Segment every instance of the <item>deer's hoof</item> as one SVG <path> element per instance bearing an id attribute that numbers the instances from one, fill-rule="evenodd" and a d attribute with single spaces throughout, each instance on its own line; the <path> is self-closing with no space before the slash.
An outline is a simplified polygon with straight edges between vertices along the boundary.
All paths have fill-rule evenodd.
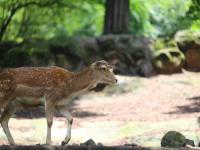
<path id="1" fill-rule="evenodd" d="M 62 147 L 63 146 L 67 144 L 67 142 L 63 141 L 61 143 Z"/>
<path id="2" fill-rule="evenodd" d="M 70 140 L 70 138 L 66 138 L 62 141 L 61 145 L 66 145 Z"/>

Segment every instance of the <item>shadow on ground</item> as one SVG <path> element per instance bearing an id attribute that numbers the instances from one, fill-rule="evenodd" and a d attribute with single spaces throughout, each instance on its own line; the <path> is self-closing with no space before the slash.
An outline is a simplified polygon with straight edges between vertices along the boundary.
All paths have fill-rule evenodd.
<path id="1" fill-rule="evenodd" d="M 162 150 L 162 148 L 150 148 L 134 146 L 135 147 L 123 146 L 41 146 L 37 145 L 31 146 L 22 146 L 24 145 L 18 146 L 12 146 L 2 145 L 4 146 L 0 146 L 0 150 L 37 150 L 35 149 L 42 150 Z M 165 150 L 170 150 L 170 148 L 166 148 Z M 181 148 L 180 149 L 184 150 L 187 148 Z M 174 149 L 175 148 L 171 149 L 174 150 Z"/>
<path id="2" fill-rule="evenodd" d="M 29 107 L 17 110 L 15 113 L 15 118 L 25 118 L 29 119 L 36 118 L 41 118 L 45 117 L 44 106 L 40 106 L 38 107 Z M 88 117 L 94 117 L 103 116 L 104 114 L 92 112 L 86 111 L 81 111 L 78 109 L 76 109 L 76 105 L 75 101 L 80 100 L 78 99 L 77 99 L 73 101 L 72 102 L 69 106 L 68 109 L 69 107 L 69 112 L 71 113 L 73 117 L 81 118 Z M 60 113 L 56 112 L 55 113 L 54 117 L 62 117 L 62 115 Z"/>
<path id="3" fill-rule="evenodd" d="M 186 99 L 189 100 L 193 101 L 190 105 L 178 106 L 177 106 L 175 111 L 171 111 L 166 114 L 176 114 L 191 113 L 200 112 L 200 96 L 193 96 L 195 97 L 190 97 Z"/>

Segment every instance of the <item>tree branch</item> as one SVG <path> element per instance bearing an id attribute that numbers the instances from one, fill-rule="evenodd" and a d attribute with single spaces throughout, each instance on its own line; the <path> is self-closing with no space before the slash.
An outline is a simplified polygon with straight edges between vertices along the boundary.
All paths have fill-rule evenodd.
<path id="1" fill-rule="evenodd" d="M 16 38 L 20 36 L 23 36 L 26 31 L 26 30 L 28 26 L 29 20 L 30 22 L 29 14 L 25 8 L 23 14 L 22 19 L 20 25 L 20 27 L 17 34 L 16 33 Z"/>
<path id="2" fill-rule="evenodd" d="M 27 7 L 33 5 L 40 7 L 45 7 L 53 5 L 60 1 L 61 0 L 51 0 L 53 1 L 48 1 L 45 3 L 33 1 L 28 1 L 30 2 L 20 4 L 19 2 L 12 5 L 8 8 L 9 15 L 4 19 L 3 18 L 2 23 L 0 29 L 0 42 L 1 42 L 8 26 L 11 21 L 13 17 L 16 13 L 16 12 L 22 8 Z"/>

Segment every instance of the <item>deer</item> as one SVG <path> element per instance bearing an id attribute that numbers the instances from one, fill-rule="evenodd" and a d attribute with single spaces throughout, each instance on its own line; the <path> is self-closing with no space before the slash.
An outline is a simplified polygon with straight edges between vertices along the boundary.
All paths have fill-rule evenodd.
<path id="1" fill-rule="evenodd" d="M 0 119 L 0 123 L 7 138 L 10 145 L 16 145 L 16 144 L 10 132 L 8 124 L 9 120 L 14 112 L 19 108 L 23 107 L 24 108 L 31 106 L 31 107 L 44 106 L 44 110 L 47 123 L 46 145 L 52 145 L 51 136 L 51 129 L 53 122 L 53 118 L 55 110 L 59 112 L 66 118 L 67 124 L 67 133 L 64 139 L 61 143 L 61 145 L 66 145 L 70 141 L 71 137 L 71 129 L 73 121 L 73 118 L 68 109 L 68 105 L 70 100 L 70 97 L 74 96 L 78 96 L 94 88 L 98 83 L 104 83 L 110 85 L 117 83 L 117 80 L 113 72 L 113 68 L 105 60 L 101 60 L 93 63 L 81 71 L 79 72 L 70 72 L 69 70 L 59 67 L 55 66 L 49 67 L 28 67 L 10 68 L 3 70 L 0 74 L 0 109 L 3 109 Z"/>

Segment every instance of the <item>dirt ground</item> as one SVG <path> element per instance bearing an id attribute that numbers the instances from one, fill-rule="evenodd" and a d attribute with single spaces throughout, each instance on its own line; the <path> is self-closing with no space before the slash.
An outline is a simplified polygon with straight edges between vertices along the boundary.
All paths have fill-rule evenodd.
<path id="1" fill-rule="evenodd" d="M 175 130 L 180 132 L 197 143 L 199 142 L 200 131 L 199 127 L 200 123 L 200 73 L 184 72 L 183 73 L 170 75 L 160 75 L 149 78 L 117 76 L 119 81 L 118 84 L 111 87 L 106 87 L 103 92 L 92 92 L 73 101 L 69 109 L 72 113 L 74 117 L 74 120 L 72 132 L 72 138 L 69 144 L 85 142 L 87 139 L 92 138 L 96 143 L 100 142 L 106 145 L 116 145 L 128 143 L 136 143 L 145 146 L 160 146 L 160 141 L 164 133 L 170 130 Z M 9 124 L 13 135 L 17 143 L 22 144 L 31 144 L 44 143 L 46 135 L 46 122 L 42 112 L 40 116 L 36 115 L 37 118 L 18 117 L 11 119 Z M 58 115 L 55 119 L 52 131 L 52 136 L 53 144 L 60 144 L 66 133 L 66 126 L 65 119 Z M 6 138 L 1 128 L 0 133 L 0 144 L 7 144 Z M 34 116 L 35 113 L 27 112 L 28 116 Z M 41 111 L 37 109 L 33 111 Z"/>

